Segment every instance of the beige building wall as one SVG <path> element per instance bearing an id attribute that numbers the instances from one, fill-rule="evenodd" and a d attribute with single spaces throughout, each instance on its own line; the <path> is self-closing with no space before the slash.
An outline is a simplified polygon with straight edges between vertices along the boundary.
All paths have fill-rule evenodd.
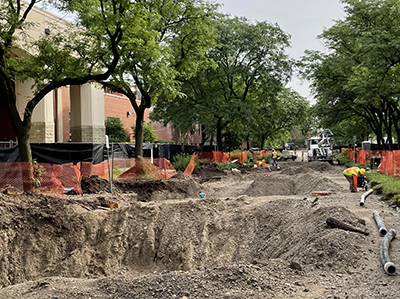
<path id="1" fill-rule="evenodd" d="M 27 17 L 27 22 L 31 22 L 32 26 L 30 26 L 26 29 L 26 33 L 19 44 L 22 46 L 24 40 L 29 42 L 37 40 L 42 36 L 47 34 L 51 32 L 56 33 L 66 29 L 69 23 L 63 19 L 53 14 L 41 9 L 35 5 Z M 29 47 L 29 48 L 25 49 L 27 53 L 31 53 L 33 49 Z M 49 31 L 45 29 L 51 30 Z"/>
<path id="2" fill-rule="evenodd" d="M 71 142 L 85 142 L 104 143 L 105 141 L 104 106 L 104 92 L 100 87 L 93 83 L 83 85 L 70 87 L 71 107 Z"/>
<path id="3" fill-rule="evenodd" d="M 53 102 L 53 93 L 51 92 L 44 97 L 35 108 L 32 115 L 31 142 L 46 142 L 48 143 L 55 142 L 54 135 L 54 118 L 53 109 L 54 111 Z M 33 96 L 32 85 L 34 83 L 32 79 L 23 82 L 17 81 L 16 84 L 17 108 L 19 112 L 21 119 L 23 119 L 23 115 L 27 104 L 29 100 L 31 100 Z"/>
<path id="4" fill-rule="evenodd" d="M 65 101 L 70 101 L 71 113 L 71 141 L 76 142 L 84 142 L 103 143 L 105 139 L 104 110 L 104 92 L 94 84 L 88 84 L 81 86 L 72 86 L 69 94 L 70 98 L 66 99 L 62 88 L 54 91 L 45 96 L 35 108 L 32 117 L 32 121 L 31 142 L 45 142 L 47 143 L 69 141 L 68 134 L 66 139 L 64 134 L 69 128 L 69 116 L 65 114 Z M 49 34 L 56 33 L 63 30 L 67 30 L 68 22 L 56 16 L 37 7 L 34 7 L 28 16 L 27 21 L 33 24 L 27 31 L 24 36 L 18 43 L 23 52 L 17 48 L 14 52 L 15 55 L 26 55 L 33 54 L 34 49 L 30 47 L 25 46 L 24 42 L 31 42 Z M 34 91 L 32 90 L 33 80 L 28 80 L 24 82 L 16 82 L 17 107 L 22 119 L 27 102 L 32 99 Z"/>

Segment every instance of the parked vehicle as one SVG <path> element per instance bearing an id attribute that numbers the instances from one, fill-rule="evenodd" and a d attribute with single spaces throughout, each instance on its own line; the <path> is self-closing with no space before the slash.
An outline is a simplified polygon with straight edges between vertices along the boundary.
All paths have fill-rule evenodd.
<path id="1" fill-rule="evenodd" d="M 281 160 L 286 160 L 290 159 L 294 161 L 297 159 L 296 148 L 294 144 L 295 143 L 287 143 L 284 148 L 281 152 L 282 156 L 281 155 Z"/>
<path id="2" fill-rule="evenodd" d="M 319 129 L 316 136 L 308 138 L 307 143 L 307 152 L 308 150 L 307 156 L 309 162 L 314 161 L 326 161 L 332 164 L 335 158 L 334 155 L 332 140 L 333 134 L 329 129 Z"/>

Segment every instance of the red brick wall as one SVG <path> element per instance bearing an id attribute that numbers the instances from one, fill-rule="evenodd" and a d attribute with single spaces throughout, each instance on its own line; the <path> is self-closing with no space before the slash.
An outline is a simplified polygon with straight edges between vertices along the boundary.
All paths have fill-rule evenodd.
<path id="1" fill-rule="evenodd" d="M 128 131 L 129 135 L 129 140 L 133 142 L 132 132 L 131 126 L 136 123 L 136 115 L 132 106 L 129 100 L 124 96 L 120 94 L 105 93 L 105 120 L 108 117 L 115 117 L 119 118 L 124 125 L 124 128 Z M 145 122 L 149 122 L 149 111 L 150 110 L 146 109 L 144 118 Z M 127 114 L 128 110 L 130 113 L 129 117 Z"/>
<path id="2" fill-rule="evenodd" d="M 201 131 L 202 130 L 198 129 L 192 134 L 188 133 L 184 134 L 179 133 L 179 131 L 174 131 L 170 125 L 168 124 L 166 127 L 162 124 L 158 122 L 153 122 L 150 124 L 152 124 L 157 134 L 158 138 L 162 139 L 171 140 L 178 144 L 182 144 L 197 145 L 201 143 Z"/>
<path id="3" fill-rule="evenodd" d="M 152 125 L 155 130 L 157 135 L 159 139 L 162 139 L 174 141 L 172 128 L 168 124 L 165 128 L 161 123 L 157 122 L 151 122 Z"/>

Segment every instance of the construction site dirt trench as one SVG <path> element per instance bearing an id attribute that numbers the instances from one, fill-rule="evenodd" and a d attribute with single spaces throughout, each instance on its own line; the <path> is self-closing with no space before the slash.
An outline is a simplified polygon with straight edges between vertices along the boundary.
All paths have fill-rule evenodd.
<path id="1" fill-rule="evenodd" d="M 372 215 L 377 210 L 387 229 L 396 229 L 400 226 L 398 212 L 374 194 L 367 197 L 363 206 L 359 204 L 362 193 L 350 193 L 348 183 L 342 174 L 344 167 L 321 162 L 288 162 L 279 163 L 280 168 L 239 168 L 240 172 L 220 172 L 211 166 L 195 171 L 192 176 L 178 174 L 169 180 L 159 181 L 142 180 L 114 181 L 113 194 L 109 193 L 109 182 L 98 177 L 85 178 L 82 182 L 83 195 L 68 195 L 61 197 L 24 193 L 4 188 L 0 194 L 0 298 L 54 299 L 77 298 L 319 298 L 399 298 L 398 292 L 400 285 L 399 275 L 388 276 L 382 268 L 379 251 L 382 240 Z M 396 266 L 400 265 L 400 242 L 395 238 L 390 245 L 390 259 Z M 330 227 L 326 222 L 330 217 L 358 229 L 363 233 Z"/>

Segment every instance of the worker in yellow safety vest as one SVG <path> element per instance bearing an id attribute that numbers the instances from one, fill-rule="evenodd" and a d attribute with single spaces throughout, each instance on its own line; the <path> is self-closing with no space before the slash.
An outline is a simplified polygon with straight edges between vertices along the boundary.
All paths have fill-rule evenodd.
<path id="1" fill-rule="evenodd" d="M 277 166 L 277 154 L 276 149 L 273 149 L 272 158 L 272 166 Z"/>
<path id="2" fill-rule="evenodd" d="M 348 168 L 343 171 L 343 175 L 345 176 L 348 181 L 350 185 L 350 191 L 353 192 L 357 192 L 358 187 L 357 182 L 357 178 L 365 175 L 365 169 L 360 168 L 356 167 L 350 167 L 352 168 Z"/>

